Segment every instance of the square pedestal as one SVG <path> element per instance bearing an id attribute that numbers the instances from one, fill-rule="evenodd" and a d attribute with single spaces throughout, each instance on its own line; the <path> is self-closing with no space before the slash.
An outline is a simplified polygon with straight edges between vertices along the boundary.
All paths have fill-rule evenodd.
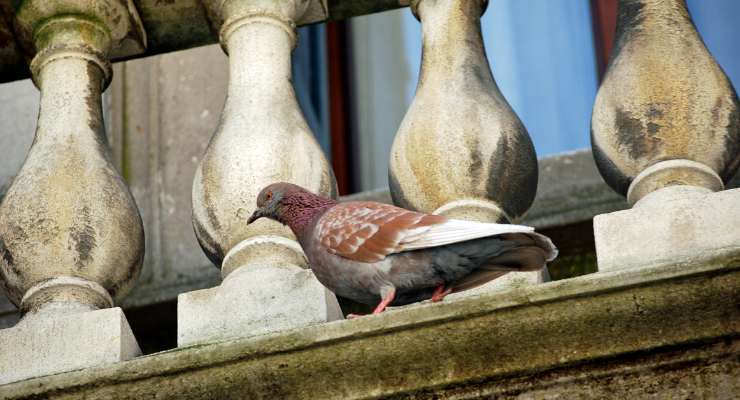
<path id="1" fill-rule="evenodd" d="M 230 338 L 256 335 L 341 319 L 343 315 L 335 296 L 318 281 L 310 270 L 291 265 L 279 266 L 272 265 L 266 266 L 249 265 L 240 268 L 229 274 L 219 287 L 184 293 L 178 296 L 178 347 L 199 343 L 218 341 Z"/>
<path id="2" fill-rule="evenodd" d="M 599 272 L 639 267 L 662 265 L 690 264 L 740 256 L 740 188 L 713 193 L 697 191 L 694 187 L 674 186 L 661 189 L 643 198 L 632 209 L 599 215 L 594 218 L 594 231 Z"/>
<path id="3" fill-rule="evenodd" d="M 39 317 L 22 320 L 16 327 L 0 330 L 0 385 L 30 378 L 128 360 L 141 354 L 138 344 L 121 309 L 117 307 L 54 317 Z"/>

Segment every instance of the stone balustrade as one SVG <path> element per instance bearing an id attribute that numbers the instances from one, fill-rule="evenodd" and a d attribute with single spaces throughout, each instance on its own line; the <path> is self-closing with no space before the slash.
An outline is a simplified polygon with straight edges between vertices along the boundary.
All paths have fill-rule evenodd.
<path id="1" fill-rule="evenodd" d="M 537 190 L 537 160 L 534 148 L 525 128 L 497 87 L 487 60 L 480 30 L 480 18 L 488 4 L 488 0 L 441 0 L 437 1 L 411 1 L 411 8 L 422 24 L 423 50 L 420 78 L 415 97 L 400 127 L 391 151 L 389 174 L 389 186 L 394 203 L 406 208 L 458 218 L 489 222 L 517 222 L 531 205 Z M 542 282 L 541 272 L 519 272 L 506 275 L 466 294 L 519 284 Z"/>
<path id="2" fill-rule="evenodd" d="M 20 308 L 23 318 L 17 326 L 0 331 L 0 384 L 36 376 L 124 360 L 139 355 L 140 350 L 120 308 L 110 308 L 131 289 L 141 269 L 144 252 L 144 238 L 141 218 L 127 187 L 113 166 L 105 134 L 100 95 L 111 80 L 111 54 L 129 54 L 145 47 L 145 35 L 130 1 L 61 1 L 50 3 L 40 0 L 23 2 L 16 15 L 20 32 L 27 34 L 35 54 L 31 62 L 34 81 L 41 93 L 39 116 L 34 142 L 22 168 L 5 195 L 0 206 L 0 274 L 10 300 Z"/>
<path id="3" fill-rule="evenodd" d="M 220 338 L 262 333 L 343 318 L 335 296 L 320 284 L 310 271 L 301 248 L 287 227 L 267 219 L 247 226 L 247 220 L 255 210 L 257 196 L 262 188 L 274 182 L 283 181 L 294 183 L 326 196 L 337 197 L 335 178 L 299 108 L 291 81 L 291 52 L 296 43 L 295 21 L 307 11 L 312 2 L 305 0 L 215 0 L 208 3 L 214 21 L 219 24 L 221 43 L 229 56 L 230 80 L 227 98 L 220 124 L 195 174 L 193 186 L 193 224 L 198 241 L 210 260 L 220 267 L 224 281 L 220 287 L 180 295 L 178 305 L 178 344 L 183 345 Z"/>
<path id="4" fill-rule="evenodd" d="M 55 381 L 14 384 L 14 396 L 69 390 L 94 396 L 110 395 L 114 385 L 131 388 L 129 397 L 154 395 L 159 360 L 170 360 L 174 364 L 162 367 L 174 395 L 211 388 L 237 399 L 232 379 L 207 372 L 230 364 L 251 389 L 243 393 L 316 393 L 339 398 L 362 385 L 363 396 L 398 394 L 398 390 L 449 390 L 464 380 L 500 379 L 502 375 L 697 342 L 720 345 L 737 336 L 737 309 L 714 294 L 729 296 L 736 292 L 738 260 L 740 259 L 740 189 L 725 189 L 740 166 L 740 105 L 734 89 L 700 39 L 683 0 L 620 0 L 615 54 L 595 100 L 591 129 L 594 157 L 605 182 L 626 198 L 632 209 L 599 215 L 593 221 L 599 273 L 580 279 L 543 284 L 544 273 L 511 273 L 474 291 L 480 297 L 449 300 L 374 318 L 321 325 L 344 317 L 335 296 L 311 274 L 304 255 L 289 229 L 266 218 L 247 226 L 258 194 L 267 183 L 289 181 L 331 198 L 338 196 L 335 177 L 298 106 L 291 79 L 291 52 L 296 44 L 296 25 L 409 5 L 423 27 L 423 58 L 416 96 L 399 128 L 389 162 L 390 195 L 396 205 L 451 217 L 507 224 L 521 220 L 533 204 L 538 186 L 538 160 L 526 129 L 496 86 L 483 46 L 479 22 L 488 0 L 379 0 L 375 5 L 326 0 L 203 0 L 203 13 L 228 57 L 229 83 L 222 115 L 192 179 L 192 228 L 205 255 L 222 272 L 219 286 L 180 293 L 177 304 L 177 350 L 124 363 L 142 354 L 120 308 L 113 307 L 135 285 L 144 258 L 143 226 L 135 202 L 111 161 L 99 98 L 111 80 L 110 60 L 150 54 L 146 34 L 158 34 L 154 52 L 167 50 L 158 27 L 141 22 L 137 8 L 155 7 L 148 0 L 26 0 L 13 5 L 17 44 L 34 58 L 29 65 L 41 102 L 36 136 L 25 164 L 4 196 L 0 205 L 0 272 L 8 297 L 24 314 L 18 326 L 0 331 L 0 394 L 3 384 L 87 367 L 96 373 L 63 375 Z M 407 386 L 386 383 L 409 369 L 400 361 L 383 370 L 384 385 L 367 378 L 374 368 L 356 368 L 339 388 L 332 388 L 325 372 L 344 369 L 343 359 L 357 361 L 369 353 L 376 362 L 391 363 L 379 348 L 391 343 L 390 351 L 433 365 L 429 379 L 410 379 Z M 295 377 L 283 388 L 274 389 L 268 376 L 283 368 Z M 298 379 L 304 365 L 319 365 L 317 385 Z M 483 347 L 507 362 L 504 369 L 493 371 Z M 443 350 L 432 348 L 438 337 L 428 326 L 458 333 L 443 337 Z M 511 348 L 481 318 L 502 328 Z M 547 336 L 541 309 L 551 310 L 544 318 L 557 328 Z M 619 325 L 585 323 L 604 315 Z M 82 388 L 64 381 L 64 376 L 81 376 Z M 692 326 L 708 321 L 694 336 L 683 333 Z M 534 368 L 518 361 L 522 354 L 532 355 Z M 466 376 L 451 376 L 449 370 L 459 366 Z M 693 350 L 725 354 L 736 350 Z M 348 344 L 361 346 L 360 356 Z"/>
<path id="5" fill-rule="evenodd" d="M 204 0 L 134 0 L 136 11 L 147 32 L 147 46 L 143 51 L 133 54 L 112 55 L 114 60 L 155 55 L 219 42 L 218 29 L 213 29 L 214 23 L 219 25 L 218 14 L 209 13 Z M 339 20 L 408 6 L 409 0 L 311 0 L 308 10 L 295 22 L 300 25 Z M 30 74 L 22 49 L 24 41 L 20 35 L 14 34 L 12 23 L 14 16 L 14 3 L 21 3 L 13 1 L 2 1 L 0 6 L 0 34 L 4 38 L 0 43 L 0 83 L 14 80 L 28 78 Z"/>
<path id="6" fill-rule="evenodd" d="M 740 247 L 737 233 L 740 223 L 740 190 L 720 192 L 740 167 L 740 104 L 736 93 L 725 74 L 705 47 L 690 17 L 685 0 L 620 0 L 617 35 L 611 61 L 595 102 L 592 120 L 592 137 L 594 157 L 606 183 L 626 197 L 633 210 L 597 216 L 594 220 L 596 247 L 600 270 L 636 267 L 654 263 L 695 262 L 700 258 L 736 255 Z"/>

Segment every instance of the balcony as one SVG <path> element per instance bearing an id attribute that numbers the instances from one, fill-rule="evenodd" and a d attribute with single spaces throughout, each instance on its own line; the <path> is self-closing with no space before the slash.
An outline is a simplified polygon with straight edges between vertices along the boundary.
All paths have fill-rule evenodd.
<path id="1" fill-rule="evenodd" d="M 430 1 L 212 0 L 141 1 L 30 0 L 0 3 L 0 82 L 31 78 L 41 94 L 35 138 L 19 172 L 0 184 L 0 271 L 6 294 L 0 301 L 0 398 L 515 398 L 734 398 L 740 392 L 738 334 L 740 327 L 740 114 L 736 92 L 698 35 L 684 1 L 620 0 L 616 47 L 592 110 L 592 149 L 536 159 L 529 133 L 496 86 L 483 46 L 479 18 L 496 2 L 457 0 Z M 343 201 L 374 200 L 455 218 L 530 225 L 552 238 L 561 251 L 546 273 L 513 272 L 472 291 L 452 295 L 442 302 L 395 307 L 381 314 L 345 321 L 348 312 L 368 312 L 367 306 L 334 295 L 318 283 L 291 231 L 270 220 L 247 226 L 259 189 L 275 180 L 288 180 Z M 299 107 L 290 71 L 297 26 L 328 23 L 410 5 L 423 31 L 422 80 L 398 130 L 389 163 L 390 188 L 341 196 L 341 165 L 323 151 Z M 0 132 L 5 137 L 31 132 Z"/>

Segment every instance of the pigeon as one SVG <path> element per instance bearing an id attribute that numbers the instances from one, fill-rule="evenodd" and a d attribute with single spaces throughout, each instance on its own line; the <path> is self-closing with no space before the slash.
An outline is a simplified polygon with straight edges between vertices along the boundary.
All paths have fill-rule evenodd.
<path id="1" fill-rule="evenodd" d="M 512 271 L 538 271 L 557 256 L 557 250 L 550 239 L 527 226 L 476 222 L 448 218 L 444 216 L 411 211 L 388 204 L 366 201 L 340 202 L 314 194 L 299 186 L 283 182 L 269 184 L 258 195 L 257 208 L 248 220 L 248 224 L 264 217 L 280 222 L 292 230 L 305 253 L 311 269 L 322 284 L 337 295 L 362 303 L 376 306 L 372 314 L 379 314 L 389 306 L 399 306 L 427 300 L 440 301 L 449 294 L 474 288 Z"/>

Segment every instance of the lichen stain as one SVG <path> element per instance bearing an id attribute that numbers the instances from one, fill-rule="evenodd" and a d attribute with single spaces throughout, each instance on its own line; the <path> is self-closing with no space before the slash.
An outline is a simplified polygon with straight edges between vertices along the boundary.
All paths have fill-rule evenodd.
<path id="1" fill-rule="evenodd" d="M 662 110 L 657 107 L 653 104 L 648 107 L 648 111 L 645 113 L 646 117 L 647 117 L 651 119 L 656 119 L 662 117 L 664 114 Z"/>
<path id="2" fill-rule="evenodd" d="M 73 242 L 73 245 L 78 254 L 78 258 L 76 264 L 79 269 L 84 268 L 92 259 L 92 251 L 97 247 L 96 238 L 96 232 L 91 223 L 90 210 L 88 206 L 84 206 L 80 215 L 81 223 L 72 227 L 70 230 L 70 237 Z"/>
<path id="3" fill-rule="evenodd" d="M 219 221 L 218 217 L 215 213 L 214 207 L 210 206 L 206 206 L 206 212 L 208 216 L 210 222 L 214 229 L 215 230 L 217 231 L 221 229 L 221 225 Z M 204 203 L 208 204 L 212 204 L 211 202 L 207 201 Z"/>
<path id="4" fill-rule="evenodd" d="M 101 99 L 100 95 L 103 78 L 102 77 L 103 73 L 100 68 L 92 63 L 87 63 L 87 74 L 91 83 L 88 91 L 85 97 L 85 103 L 87 107 L 89 116 L 88 122 L 88 126 L 92 131 L 96 133 L 95 141 L 102 153 L 106 153 L 108 147 L 107 138 L 104 133 L 104 123 L 102 118 Z"/>
<path id="5" fill-rule="evenodd" d="M 648 124 L 647 122 L 647 132 L 652 135 L 656 135 L 659 131 L 661 127 L 660 125 L 653 122 L 649 122 Z"/>
<path id="6" fill-rule="evenodd" d="M 713 126 L 718 127 L 726 127 L 725 132 L 724 154 L 722 159 L 724 168 L 720 172 L 720 176 L 726 184 L 733 177 L 740 167 L 740 103 L 735 93 L 733 92 L 730 104 L 726 104 L 722 99 L 718 100 L 712 112 L 713 118 Z M 729 108 L 727 123 L 721 123 L 718 116 L 722 114 L 721 109 Z"/>
<path id="7" fill-rule="evenodd" d="M 465 73 L 473 78 L 465 81 L 466 84 L 464 89 L 469 92 L 475 93 L 480 92 L 482 88 L 490 88 L 493 81 L 490 71 L 487 67 L 487 64 L 485 67 L 476 62 L 471 62 L 465 66 Z"/>
<path id="8" fill-rule="evenodd" d="M 0 259 L 2 259 L 8 268 L 12 268 L 14 265 L 14 259 L 10 251 L 6 246 L 4 241 L 1 237 L 0 240 Z"/>
<path id="9" fill-rule="evenodd" d="M 616 29 L 614 49 L 613 49 L 609 64 L 618 58 L 625 44 L 629 42 L 629 36 L 634 32 L 639 30 L 645 18 L 643 10 L 644 5 L 638 2 L 623 2 L 619 4 L 618 11 L 618 21 Z M 607 71 L 611 68 L 607 67 Z"/>
<path id="10" fill-rule="evenodd" d="M 484 171 L 483 168 L 483 155 L 480 149 L 480 145 L 479 141 L 476 137 L 472 137 L 469 149 L 471 150 L 470 156 L 471 160 L 470 164 L 468 167 L 468 173 L 476 182 L 482 179 Z"/>
<path id="11" fill-rule="evenodd" d="M 614 125 L 616 132 L 616 137 L 619 148 L 625 150 L 632 159 L 636 160 L 644 158 L 651 158 L 654 154 L 661 139 L 649 134 L 649 129 L 657 130 L 660 127 L 648 127 L 648 131 L 644 130 L 642 121 L 632 116 L 631 112 L 616 108 Z"/>

